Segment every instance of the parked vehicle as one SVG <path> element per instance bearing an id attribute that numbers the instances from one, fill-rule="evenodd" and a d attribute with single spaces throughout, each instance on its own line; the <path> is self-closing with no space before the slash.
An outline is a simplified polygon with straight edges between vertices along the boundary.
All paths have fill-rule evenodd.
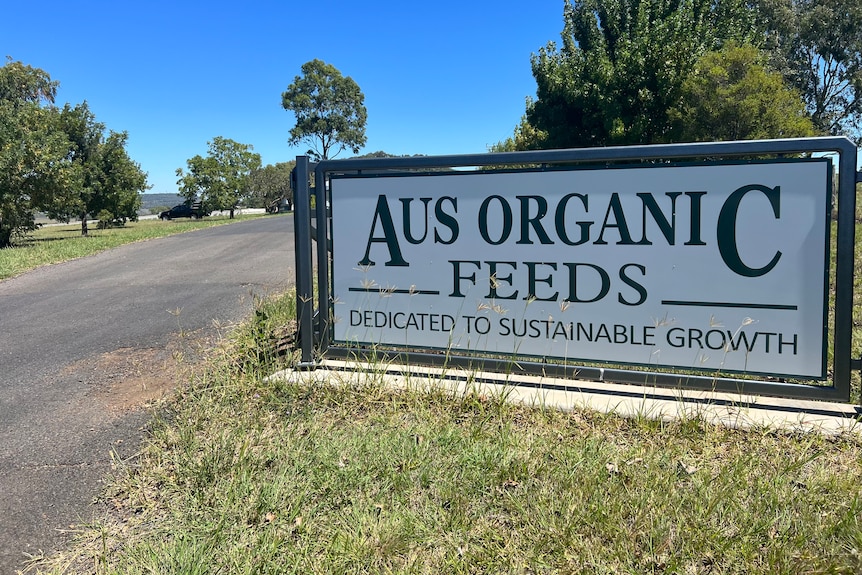
<path id="1" fill-rule="evenodd" d="M 185 217 L 196 219 L 209 215 L 202 210 L 201 202 L 197 202 L 189 203 L 187 202 L 182 204 L 175 206 L 168 210 L 164 211 L 159 214 L 159 218 L 163 220 L 170 220 L 174 218 Z"/>

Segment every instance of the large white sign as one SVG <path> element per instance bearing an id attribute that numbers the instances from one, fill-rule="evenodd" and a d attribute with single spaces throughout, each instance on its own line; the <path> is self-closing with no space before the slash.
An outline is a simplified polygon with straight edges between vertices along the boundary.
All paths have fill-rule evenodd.
<path id="1" fill-rule="evenodd" d="M 438 175 L 387 177 L 337 177 L 332 180 L 334 338 L 336 342 L 406 346 L 511 355 L 815 378 L 825 378 L 826 285 L 831 162 L 825 160 L 505 173 L 452 172 Z"/>

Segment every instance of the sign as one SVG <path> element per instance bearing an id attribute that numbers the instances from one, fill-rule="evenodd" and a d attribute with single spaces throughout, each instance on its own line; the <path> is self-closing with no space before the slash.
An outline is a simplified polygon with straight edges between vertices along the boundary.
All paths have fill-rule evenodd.
<path id="1" fill-rule="evenodd" d="M 828 159 L 491 173 L 451 172 L 421 175 L 332 177 L 333 340 L 350 344 L 375 344 L 546 358 L 823 379 L 826 374 L 826 295 L 832 164 Z"/>

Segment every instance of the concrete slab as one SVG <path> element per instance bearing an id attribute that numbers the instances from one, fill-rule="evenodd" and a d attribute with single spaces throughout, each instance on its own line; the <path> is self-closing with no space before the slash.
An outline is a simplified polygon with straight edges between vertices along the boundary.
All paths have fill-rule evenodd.
<path id="1" fill-rule="evenodd" d="M 469 371 L 459 369 L 325 360 L 315 370 L 285 370 L 269 377 L 310 384 L 331 384 L 338 385 L 367 384 L 370 378 L 381 380 L 394 389 L 425 390 L 445 390 L 455 394 L 476 393 L 497 397 L 501 396 L 510 401 L 530 406 L 552 407 L 564 410 L 586 409 L 628 417 L 642 417 L 665 420 L 698 417 L 708 422 L 736 428 L 752 428 L 832 434 L 862 434 L 862 411 L 856 405 L 699 391 L 694 391 L 524 375 Z"/>

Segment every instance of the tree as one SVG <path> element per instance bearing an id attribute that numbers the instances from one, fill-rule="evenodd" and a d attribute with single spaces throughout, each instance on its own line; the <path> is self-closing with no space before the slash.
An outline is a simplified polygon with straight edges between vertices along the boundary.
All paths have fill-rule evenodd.
<path id="1" fill-rule="evenodd" d="M 63 132 L 57 128 L 58 113 L 53 106 L 58 84 L 45 71 L 8 59 L 6 64 L 0 68 L 0 247 L 10 246 L 13 238 L 35 229 L 34 208 L 51 203 L 58 190 L 66 189 L 72 178 L 71 166 L 67 156 L 69 143 Z"/>
<path id="2" fill-rule="evenodd" d="M 785 84 L 781 74 L 766 68 L 766 55 L 750 44 L 742 45 L 731 42 L 719 51 L 709 52 L 699 59 L 692 73 L 683 84 L 681 105 L 671 111 L 671 116 L 677 123 L 681 138 L 686 141 L 737 140 L 812 136 L 816 132 L 799 93 Z"/>
<path id="3" fill-rule="evenodd" d="M 264 207 L 270 210 L 277 207 L 281 200 L 285 199 L 291 206 L 293 201 L 293 192 L 291 184 L 291 171 L 295 165 L 295 161 L 289 161 L 266 166 L 253 171 L 250 175 L 250 199 L 259 207 Z"/>
<path id="4" fill-rule="evenodd" d="M 204 157 L 197 155 L 187 161 L 188 172 L 184 172 L 182 168 L 177 169 L 176 173 L 179 178 L 177 182 L 181 193 L 188 201 L 201 200 L 205 211 L 216 210 L 230 210 L 230 218 L 234 218 L 234 211 L 242 199 L 250 194 L 250 174 L 261 166 L 260 155 L 252 151 L 254 147 L 221 137 L 216 137 L 208 143 L 208 155 Z"/>
<path id="5" fill-rule="evenodd" d="M 822 133 L 836 135 L 843 134 L 862 142 L 862 0 L 759 0 L 758 8 L 768 28 L 769 39 L 773 52 L 773 63 L 801 93 L 816 129 Z"/>
<path id="6" fill-rule="evenodd" d="M 508 152 L 543 149 L 548 136 L 546 132 L 536 129 L 528 120 L 525 114 L 514 131 L 514 135 L 489 147 L 489 152 Z M 533 100 L 530 98 L 527 99 L 527 109 L 531 107 Z"/>
<path id="7" fill-rule="evenodd" d="M 14 237 L 22 235 L 35 228 L 34 210 L 40 210 L 57 219 L 68 221 L 73 217 L 82 216 L 82 234 L 87 235 L 87 214 L 96 214 L 106 223 L 116 223 L 136 218 L 140 200 L 139 192 L 146 190 L 146 175 L 128 156 L 125 149 L 127 134 L 110 132 L 106 140 L 104 136 L 105 126 L 97 121 L 86 103 L 58 109 L 54 104 L 58 84 L 45 71 L 8 59 L 6 65 L 0 68 L 0 248 L 10 245 Z"/>
<path id="8" fill-rule="evenodd" d="M 106 139 L 104 124 L 98 122 L 85 102 L 75 106 L 65 105 L 58 115 L 58 127 L 66 136 L 69 142 L 68 158 L 72 174 L 64 194 L 55 195 L 49 204 L 40 207 L 51 218 L 67 222 L 73 218 L 80 218 L 82 235 L 88 236 L 88 217 L 96 216 L 101 227 L 124 224 L 127 220 L 137 221 L 137 211 L 141 204 L 140 193 L 147 189 L 146 174 L 129 157 L 126 151 L 127 133 L 110 131 Z"/>
<path id="9" fill-rule="evenodd" d="M 34 104 L 46 103 L 54 104 L 58 82 L 51 80 L 50 76 L 44 71 L 11 59 L 7 56 L 7 62 L 0 71 L 0 101 L 19 106 L 29 103 Z"/>
<path id="10" fill-rule="evenodd" d="M 85 237 L 88 233 L 87 221 L 91 210 L 89 209 L 99 191 L 98 156 L 105 125 L 96 121 L 86 102 L 73 107 L 66 104 L 59 115 L 59 128 L 65 133 L 70 143 L 68 156 L 75 178 L 69 187 L 77 191 L 74 198 L 54 198 L 51 205 L 46 206 L 45 210 L 51 218 L 67 222 L 74 217 L 79 217 L 81 221 L 81 232 Z"/>
<path id="11" fill-rule="evenodd" d="M 566 0 L 561 49 L 551 42 L 532 57 L 532 70 L 537 83 L 537 99 L 527 105 L 527 121 L 532 128 L 547 135 L 540 141 L 543 147 L 569 147 L 659 143 L 673 140 L 673 124 L 668 112 L 680 103 L 683 84 L 699 57 L 708 50 L 718 48 L 725 39 L 744 40 L 757 38 L 754 14 L 739 0 Z"/>
<path id="12" fill-rule="evenodd" d="M 137 221 L 137 213 L 142 203 L 141 193 L 148 189 L 145 172 L 141 170 L 140 165 L 132 161 L 126 150 L 128 136 L 126 132 L 111 132 L 100 147 L 99 161 L 100 165 L 99 171 L 101 178 L 100 193 L 96 195 L 92 204 L 87 207 L 89 213 L 95 214 L 101 227 L 125 224 L 126 220 Z"/>
<path id="13" fill-rule="evenodd" d="M 305 142 L 312 146 L 307 154 L 322 161 L 336 156 L 345 149 L 350 149 L 355 155 L 366 142 L 365 132 L 367 116 L 363 95 L 357 83 L 350 77 L 345 77 L 333 66 L 316 59 L 301 65 L 302 75 L 295 77 L 294 81 L 282 95 L 282 104 L 285 110 L 295 112 L 296 124 L 290 131 L 290 146 Z"/>

